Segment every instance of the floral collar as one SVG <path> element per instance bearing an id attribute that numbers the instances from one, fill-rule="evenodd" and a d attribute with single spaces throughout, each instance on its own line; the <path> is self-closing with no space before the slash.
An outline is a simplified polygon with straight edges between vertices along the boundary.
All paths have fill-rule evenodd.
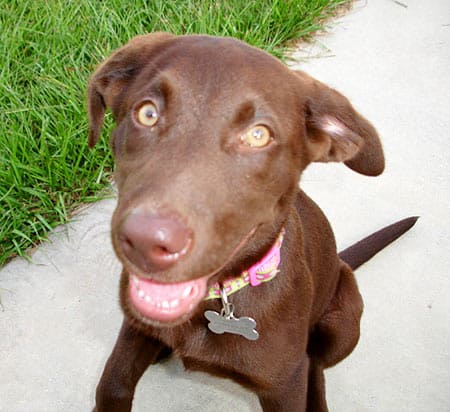
<path id="1" fill-rule="evenodd" d="M 226 280 L 221 285 L 218 283 L 214 284 L 209 290 L 207 295 L 204 300 L 208 300 L 217 298 L 221 298 L 221 289 L 223 289 L 227 296 L 228 296 L 238 291 L 248 285 L 257 286 L 262 283 L 270 281 L 276 276 L 279 271 L 278 269 L 281 259 L 280 252 L 285 232 L 283 228 L 274 244 L 262 259 L 253 265 L 248 269 L 243 271 L 240 276 Z"/>

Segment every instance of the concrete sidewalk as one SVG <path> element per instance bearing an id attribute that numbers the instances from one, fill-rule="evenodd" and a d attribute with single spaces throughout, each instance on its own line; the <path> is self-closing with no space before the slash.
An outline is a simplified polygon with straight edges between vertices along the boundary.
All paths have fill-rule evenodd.
<path id="1" fill-rule="evenodd" d="M 323 209 L 334 227 L 340 249 L 381 227 L 406 216 L 421 215 L 420 220 L 410 232 L 356 272 L 365 304 L 360 343 L 352 355 L 327 373 L 329 408 L 333 411 L 399 411 L 450 411 L 450 158 L 448 146 L 450 125 L 450 3 L 446 0 L 423 1 L 419 0 L 373 0 L 357 2 L 348 14 L 334 22 L 330 34 L 320 37 L 296 57 L 308 58 L 298 66 L 347 95 L 358 110 L 374 123 L 383 139 L 387 162 L 386 172 L 378 179 L 361 176 L 340 165 L 314 165 L 303 175 L 302 186 Z M 109 239 L 109 221 L 115 202 L 110 200 L 97 203 L 75 219 L 73 223 L 56 230 L 50 242 L 38 248 L 31 263 L 17 258 L 0 270 L 0 412 L 88 411 L 93 405 L 95 387 L 122 321 L 117 297 L 120 266 L 113 255 Z M 149 369 L 139 384 L 134 405 L 134 411 L 260 411 L 256 397 L 232 382 L 197 373 L 186 373 L 175 358 Z"/>

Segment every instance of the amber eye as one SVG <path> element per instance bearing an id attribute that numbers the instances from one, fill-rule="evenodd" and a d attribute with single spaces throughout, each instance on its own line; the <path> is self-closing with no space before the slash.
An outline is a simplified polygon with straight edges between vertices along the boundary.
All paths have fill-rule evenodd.
<path id="1" fill-rule="evenodd" d="M 146 102 L 139 107 L 136 112 L 136 118 L 139 123 L 144 126 L 150 127 L 156 124 L 159 118 L 159 114 L 158 114 L 156 106 L 150 102 Z"/>
<path id="2" fill-rule="evenodd" d="M 241 141 L 245 144 L 251 147 L 260 148 L 265 146 L 269 144 L 272 139 L 271 133 L 269 129 L 262 125 L 258 125 L 250 128 L 241 136 Z"/>

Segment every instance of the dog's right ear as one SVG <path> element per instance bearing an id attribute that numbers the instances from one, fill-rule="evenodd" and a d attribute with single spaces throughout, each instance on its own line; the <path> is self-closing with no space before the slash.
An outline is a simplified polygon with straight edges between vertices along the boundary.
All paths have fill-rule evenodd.
<path id="1" fill-rule="evenodd" d="M 106 108 L 110 108 L 114 107 L 114 102 L 121 92 L 148 62 L 157 47 L 161 45 L 168 40 L 175 36 L 171 34 L 162 32 L 158 32 L 150 34 L 138 36 L 129 41 L 127 44 L 116 51 L 106 60 L 100 65 L 91 77 L 88 87 L 87 97 L 88 101 L 89 135 L 89 147 L 93 147 L 97 142 L 99 138 L 103 124 L 105 112 Z"/>

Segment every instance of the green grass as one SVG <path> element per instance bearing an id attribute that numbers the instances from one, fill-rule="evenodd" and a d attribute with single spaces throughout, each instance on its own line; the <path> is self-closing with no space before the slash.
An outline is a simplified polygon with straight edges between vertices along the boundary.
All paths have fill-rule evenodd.
<path id="1" fill-rule="evenodd" d="M 25 255 L 27 250 L 41 241 L 54 226 L 68 221 L 74 209 L 81 203 L 94 201 L 108 193 L 107 188 L 112 176 L 112 161 L 107 145 L 108 126 L 104 130 L 102 142 L 91 152 L 87 147 L 87 117 L 85 111 L 85 90 L 88 77 L 98 63 L 113 50 L 135 35 L 160 30 L 182 33 L 204 33 L 237 37 L 281 57 L 288 40 L 307 37 L 320 28 L 323 23 L 337 8 L 349 0 L 148 0 L 51 0 L 0 0 L 0 265 L 15 255 Z"/>

